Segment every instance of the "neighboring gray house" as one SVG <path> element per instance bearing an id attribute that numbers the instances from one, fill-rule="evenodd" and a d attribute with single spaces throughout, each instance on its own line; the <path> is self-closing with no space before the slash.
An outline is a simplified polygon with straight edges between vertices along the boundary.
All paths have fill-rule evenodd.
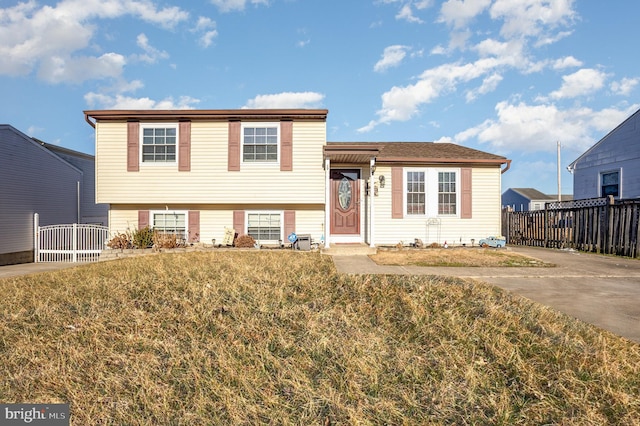
<path id="1" fill-rule="evenodd" d="M 573 174 L 573 193 L 575 199 L 583 199 L 605 197 L 612 194 L 616 199 L 640 198 L 640 109 L 605 136 L 568 166 L 568 170 Z"/>
<path id="2" fill-rule="evenodd" d="M 514 211 L 525 211 L 540 210 L 545 208 L 545 203 L 557 201 L 558 197 L 557 194 L 545 194 L 533 188 L 508 188 L 502 195 L 502 204 L 503 208 L 510 207 Z M 567 201 L 573 199 L 572 195 L 561 195 L 561 201 Z"/>
<path id="3" fill-rule="evenodd" d="M 52 224 L 77 223 L 93 223 L 106 225 L 108 206 L 95 204 L 94 187 L 94 165 L 93 156 L 46 144 L 29 137 L 12 126 L 0 124 L 0 236 L 0 265 L 29 262 L 33 261 L 34 240 L 33 219 L 35 213 L 39 213 L 41 227 Z"/>

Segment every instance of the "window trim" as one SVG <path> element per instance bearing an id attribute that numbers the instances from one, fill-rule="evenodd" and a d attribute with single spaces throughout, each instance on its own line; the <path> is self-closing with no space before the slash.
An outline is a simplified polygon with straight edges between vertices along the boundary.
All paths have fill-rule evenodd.
<path id="1" fill-rule="evenodd" d="M 462 209 L 461 202 L 462 191 L 461 184 L 461 168 L 454 168 L 406 167 L 403 170 L 403 186 L 402 190 L 403 200 L 403 217 L 408 218 L 423 219 L 435 217 L 442 218 L 460 218 Z M 407 213 L 408 201 L 408 193 L 407 189 L 409 172 L 424 172 L 425 176 L 425 214 L 411 214 Z M 456 203 L 456 214 L 439 214 L 439 178 L 438 174 L 442 172 L 455 173 L 456 185 L 455 197 Z"/>
<path id="2" fill-rule="evenodd" d="M 149 226 L 152 230 L 156 230 L 154 225 L 155 221 L 155 215 L 158 214 L 176 214 L 176 215 L 180 214 L 184 215 L 185 221 L 184 220 L 185 226 L 185 231 L 184 236 L 185 242 L 189 240 L 189 210 L 149 210 Z"/>
<path id="3" fill-rule="evenodd" d="M 139 162 L 140 166 L 148 167 L 174 167 L 179 165 L 180 129 L 179 123 L 173 122 L 169 123 L 165 122 L 151 123 L 140 123 L 139 132 Z M 176 133 L 175 150 L 175 161 L 158 162 L 154 161 L 148 162 L 143 161 L 144 137 L 144 129 L 156 129 L 158 128 L 162 128 L 166 129 L 171 128 L 175 129 Z"/>
<path id="4" fill-rule="evenodd" d="M 618 175 L 618 180 L 617 184 L 618 188 L 618 194 L 613 196 L 616 198 L 621 198 L 622 188 L 622 168 L 612 169 L 600 171 L 598 175 L 598 185 L 599 195 L 603 198 L 608 196 L 603 194 L 603 187 L 605 186 L 603 181 L 604 175 L 615 173 L 619 174 Z M 606 186 L 612 186 L 611 184 Z"/>
<path id="5" fill-rule="evenodd" d="M 256 239 L 256 242 L 263 244 L 277 244 L 281 241 L 284 241 L 285 236 L 283 235 L 285 226 L 284 221 L 284 210 L 246 210 L 245 213 L 244 234 L 249 236 L 249 215 L 254 214 L 265 215 L 269 214 L 270 215 L 277 214 L 280 218 L 280 236 L 278 240 L 260 240 Z"/>
<path id="6" fill-rule="evenodd" d="M 436 178 L 437 184 L 436 191 L 438 199 L 437 200 L 437 209 L 439 217 L 459 217 L 460 213 L 460 174 L 459 170 L 451 170 L 437 169 L 436 172 Z M 455 179 L 454 183 L 455 187 L 454 195 L 455 193 L 455 213 L 440 213 L 440 195 L 441 193 L 439 189 L 440 183 L 440 173 L 444 173 L 453 174 Z M 442 194 L 450 194 L 453 192 L 442 192 Z"/>
<path id="7" fill-rule="evenodd" d="M 281 130 L 280 121 L 275 122 L 252 122 L 242 122 L 240 132 L 240 160 L 242 165 L 246 165 L 252 167 L 280 167 L 281 155 Z M 276 144 L 277 148 L 277 157 L 276 161 L 245 161 L 244 156 L 245 145 L 244 141 L 245 137 L 245 128 L 275 128 L 277 132 L 277 140 Z"/>

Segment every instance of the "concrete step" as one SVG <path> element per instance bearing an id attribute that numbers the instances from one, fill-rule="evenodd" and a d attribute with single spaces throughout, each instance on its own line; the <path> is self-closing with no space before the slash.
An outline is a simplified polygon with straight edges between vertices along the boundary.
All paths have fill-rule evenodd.
<path id="1" fill-rule="evenodd" d="M 333 256 L 340 256 L 367 255 L 376 254 L 378 248 L 374 247 L 371 247 L 365 244 L 338 244 L 332 244 L 329 249 L 325 248 L 321 249 L 321 253 Z"/>

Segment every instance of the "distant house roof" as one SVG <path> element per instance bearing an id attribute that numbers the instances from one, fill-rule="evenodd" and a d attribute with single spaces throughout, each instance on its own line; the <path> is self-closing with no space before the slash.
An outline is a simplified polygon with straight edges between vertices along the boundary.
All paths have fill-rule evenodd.
<path id="1" fill-rule="evenodd" d="M 533 188 L 508 188 L 511 190 L 530 200 L 552 200 L 551 196 L 547 195 Z M 557 200 L 557 194 L 555 198 Z"/>
<path id="2" fill-rule="evenodd" d="M 348 162 L 361 162 L 375 156 L 377 163 L 402 163 L 409 164 L 448 163 L 453 164 L 468 163 L 494 165 L 510 164 L 511 160 L 505 157 L 450 143 L 418 142 L 328 142 L 324 149 L 325 155 L 333 161 Z"/>

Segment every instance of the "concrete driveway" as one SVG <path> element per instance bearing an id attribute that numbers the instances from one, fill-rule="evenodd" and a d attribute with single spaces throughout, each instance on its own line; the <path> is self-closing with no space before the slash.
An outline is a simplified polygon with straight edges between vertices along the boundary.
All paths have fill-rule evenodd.
<path id="1" fill-rule="evenodd" d="M 640 342 L 640 260 L 627 259 L 572 251 L 536 248 L 519 246 L 509 246 L 507 250 L 558 265 L 553 268 L 462 268 L 452 267 L 378 266 L 366 256 L 334 256 L 334 262 L 339 272 L 358 274 L 417 274 L 453 276 L 477 279 L 500 287 L 636 342 Z"/>

